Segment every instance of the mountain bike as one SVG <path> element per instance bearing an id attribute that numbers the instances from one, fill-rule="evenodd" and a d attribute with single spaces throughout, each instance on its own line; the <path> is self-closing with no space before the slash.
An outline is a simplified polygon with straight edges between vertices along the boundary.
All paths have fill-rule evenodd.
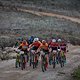
<path id="1" fill-rule="evenodd" d="M 20 58 L 21 64 L 21 68 L 22 70 L 25 69 L 26 62 L 25 61 L 25 56 L 23 51 L 19 52 L 21 53 Z"/>
<path id="2" fill-rule="evenodd" d="M 52 59 L 53 60 L 52 63 L 54 69 L 56 66 L 56 61 L 57 51 L 55 50 L 52 51 L 53 56 Z"/>
<path id="3" fill-rule="evenodd" d="M 36 51 L 34 50 L 30 51 L 32 52 L 32 61 L 33 69 L 36 68 L 37 68 L 38 64 L 38 55 Z"/>
<path id="4" fill-rule="evenodd" d="M 63 52 L 59 52 L 59 62 L 61 67 L 64 67 L 65 60 L 65 56 Z"/>
<path id="5" fill-rule="evenodd" d="M 42 50 L 41 53 L 41 67 L 43 72 L 47 70 L 46 67 L 47 63 L 47 59 L 45 54 Z"/>

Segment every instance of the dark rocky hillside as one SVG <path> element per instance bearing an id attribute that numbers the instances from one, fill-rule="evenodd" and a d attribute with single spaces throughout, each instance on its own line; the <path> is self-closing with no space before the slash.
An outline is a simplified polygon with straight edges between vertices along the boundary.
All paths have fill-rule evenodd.
<path id="1" fill-rule="evenodd" d="M 27 6 L 27 5 L 31 5 L 34 6 L 32 5 L 37 6 L 42 6 L 46 8 L 48 8 L 52 9 L 50 8 L 55 9 L 66 9 L 73 10 L 71 9 L 76 10 L 78 10 L 79 12 L 80 8 L 80 0 L 0 0 L 0 2 L 4 5 L 9 5 L 7 4 L 13 5 L 13 4 L 17 5 L 21 5 L 22 7 L 22 3 L 23 4 Z"/>
<path id="2" fill-rule="evenodd" d="M 64 37 L 68 40 L 69 40 L 74 43 L 76 44 L 76 43 L 78 44 L 80 40 L 80 24 L 75 22 L 70 21 L 65 19 L 60 19 L 55 17 L 39 16 L 38 16 L 31 14 L 23 12 L 18 12 L 11 9 L 13 8 L 18 8 L 16 7 L 23 8 L 27 8 L 27 9 L 43 11 L 56 13 L 69 16 L 80 18 L 80 0 L 0 0 L 0 44 L 3 45 L 1 44 L 3 39 L 7 39 L 8 40 L 4 40 L 6 41 L 10 40 L 14 42 L 14 38 L 15 39 L 17 34 L 26 36 L 36 35 L 40 37 L 46 38 L 46 37 L 48 38 L 49 36 L 49 38 L 54 36 L 55 34 L 59 36 Z M 8 11 L 6 8 L 9 7 L 10 8 Z M 4 7 L 6 7 L 5 10 Z M 12 42 L 11 45 L 13 44 Z M 9 38 L 6 38 L 7 37 Z"/>
<path id="3" fill-rule="evenodd" d="M 34 8 L 41 10 L 51 11 L 57 13 L 57 12 L 61 14 L 72 16 L 80 17 L 80 0 L 0 0 L 0 5 L 7 6 L 12 6 L 21 7 Z"/>

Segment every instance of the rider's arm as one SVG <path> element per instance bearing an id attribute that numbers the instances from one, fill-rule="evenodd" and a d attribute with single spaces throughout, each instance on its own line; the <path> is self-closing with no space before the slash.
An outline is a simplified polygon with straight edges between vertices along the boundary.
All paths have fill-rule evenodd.
<path id="1" fill-rule="evenodd" d="M 26 45 L 29 46 L 28 42 L 26 42 Z"/>
<path id="2" fill-rule="evenodd" d="M 30 46 L 29 44 L 29 48 L 31 48 L 34 44 L 33 42 Z"/>
<path id="3" fill-rule="evenodd" d="M 22 44 L 20 44 L 18 49 L 21 49 L 22 48 Z"/>
<path id="4" fill-rule="evenodd" d="M 40 41 L 40 45 L 37 51 L 37 52 L 41 52 L 40 51 L 42 47 L 42 43 Z"/>
<path id="5" fill-rule="evenodd" d="M 33 42 L 31 45 L 29 45 L 28 51 L 30 51 L 30 50 L 34 44 Z"/>

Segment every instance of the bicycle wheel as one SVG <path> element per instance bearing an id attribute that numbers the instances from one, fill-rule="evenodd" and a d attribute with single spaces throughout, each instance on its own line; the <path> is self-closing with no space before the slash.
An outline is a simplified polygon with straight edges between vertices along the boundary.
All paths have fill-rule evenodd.
<path id="1" fill-rule="evenodd" d="M 42 62 L 42 66 L 41 67 L 43 72 L 47 71 L 46 70 L 46 63 L 44 62 Z"/>
<path id="2" fill-rule="evenodd" d="M 23 62 L 21 62 L 21 70 L 23 70 Z"/>
<path id="3" fill-rule="evenodd" d="M 15 68 L 18 68 L 18 62 L 16 60 L 15 64 Z"/>
<path id="4" fill-rule="evenodd" d="M 61 67 L 65 66 L 64 65 L 64 57 L 62 55 L 60 63 Z"/>
<path id="5" fill-rule="evenodd" d="M 55 64 L 56 59 L 55 61 L 55 57 L 54 55 L 53 62 L 53 68 L 57 67 L 56 66 L 56 62 Z"/>
<path id="6" fill-rule="evenodd" d="M 32 61 L 33 69 L 35 68 L 35 55 L 33 53 L 32 59 L 33 57 Z"/>
<path id="7" fill-rule="evenodd" d="M 21 57 L 21 68 L 22 70 L 25 69 L 25 64 L 26 66 L 25 61 L 25 56 L 23 54 Z"/>
<path id="8" fill-rule="evenodd" d="M 42 62 L 41 69 L 42 67 L 42 72 L 44 72 L 44 64 Z"/>
<path id="9" fill-rule="evenodd" d="M 33 56 L 31 50 L 30 52 L 30 59 L 29 57 L 30 61 L 29 64 L 31 67 L 32 63 L 32 58 Z"/>

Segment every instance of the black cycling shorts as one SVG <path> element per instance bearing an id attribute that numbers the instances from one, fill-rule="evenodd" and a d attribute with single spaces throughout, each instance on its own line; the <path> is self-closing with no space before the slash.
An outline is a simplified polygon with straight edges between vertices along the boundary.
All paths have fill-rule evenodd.
<path id="1" fill-rule="evenodd" d="M 34 47 L 33 45 L 32 50 L 37 50 L 39 48 L 35 46 Z"/>
<path id="2" fill-rule="evenodd" d="M 46 54 L 49 54 L 49 50 L 43 50 L 45 49 L 41 50 Z"/>
<path id="3" fill-rule="evenodd" d="M 53 50 L 56 50 L 57 52 L 57 47 L 51 47 L 53 52 Z"/>

